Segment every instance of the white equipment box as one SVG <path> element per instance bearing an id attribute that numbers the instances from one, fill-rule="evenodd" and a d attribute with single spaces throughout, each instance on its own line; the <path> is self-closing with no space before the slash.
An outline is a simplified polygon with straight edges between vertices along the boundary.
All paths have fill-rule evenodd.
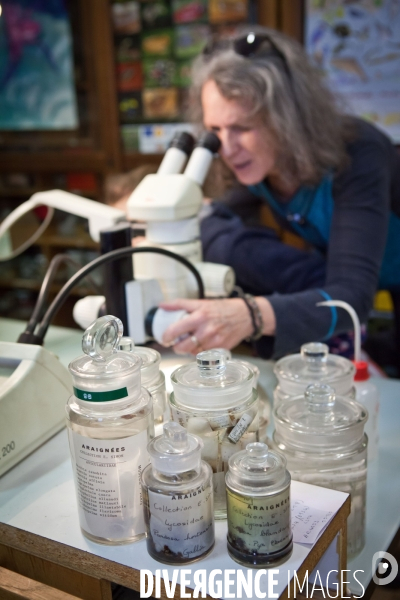
<path id="1" fill-rule="evenodd" d="M 0 342 L 0 476 L 11 468 L 65 426 L 65 406 L 68 399 L 72 394 L 72 380 L 68 371 L 60 362 L 56 356 L 41 346 L 6 342 Z"/>

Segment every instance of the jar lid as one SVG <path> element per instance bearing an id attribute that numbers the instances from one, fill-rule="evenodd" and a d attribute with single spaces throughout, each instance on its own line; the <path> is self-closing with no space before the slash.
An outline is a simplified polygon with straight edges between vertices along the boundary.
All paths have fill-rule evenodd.
<path id="1" fill-rule="evenodd" d="M 330 450 L 352 445 L 363 439 L 364 427 L 368 417 L 368 413 L 364 406 L 355 401 L 345 397 L 337 396 L 332 388 L 325 384 L 310 384 L 302 396 L 284 399 L 274 412 L 275 429 L 284 442 L 308 452 Z"/>
<path id="2" fill-rule="evenodd" d="M 227 360 L 226 355 L 217 350 L 206 350 L 196 355 L 196 362 L 189 363 L 178 368 L 172 373 L 171 378 L 176 402 L 189 408 L 217 410 L 228 407 L 236 406 L 252 394 L 254 375 L 253 371 L 246 365 L 241 362 Z"/>
<path id="3" fill-rule="evenodd" d="M 151 348 L 139 346 L 135 346 L 131 349 L 132 353 L 140 358 L 142 362 L 141 367 L 141 375 L 142 385 L 145 386 L 150 384 L 156 381 L 159 375 L 160 371 L 160 367 L 161 357 L 160 353 L 156 350 Z"/>
<path id="4" fill-rule="evenodd" d="M 85 354 L 73 360 L 68 366 L 73 378 L 74 387 L 78 390 L 100 393 L 99 388 L 102 387 L 105 392 L 118 389 L 127 388 L 125 396 L 131 395 L 134 388 L 140 393 L 140 375 L 141 359 L 133 354 L 126 352 L 118 352 L 118 347 L 123 331 L 123 325 L 120 319 L 110 315 L 106 315 L 93 322 L 84 333 L 82 340 L 82 348 Z M 125 397 L 120 395 L 119 398 L 109 398 L 118 399 Z"/>
<path id="5" fill-rule="evenodd" d="M 227 483 L 233 487 L 240 487 L 262 488 L 273 490 L 290 480 L 286 467 L 286 460 L 283 455 L 275 451 L 270 450 L 265 443 L 257 442 L 247 444 L 246 449 L 233 454 L 228 461 L 229 469 L 227 476 Z"/>
<path id="6" fill-rule="evenodd" d="M 332 386 L 338 395 L 345 395 L 352 388 L 355 371 L 355 367 L 350 361 L 343 357 L 331 354 L 327 345 L 319 342 L 314 342 L 302 345 L 300 353 L 287 356 L 277 361 L 274 368 L 274 372 L 279 381 L 279 384 L 283 392 L 291 396 L 302 394 L 307 386 L 312 383 L 324 383 Z"/>
<path id="7" fill-rule="evenodd" d="M 147 448 L 153 468 L 162 473 L 171 475 L 199 469 L 201 460 L 201 452 L 203 445 L 202 441 L 197 437 L 187 432 L 187 430 L 176 422 L 172 421 L 164 424 L 163 429 L 163 434 L 150 441 Z"/>
<path id="8" fill-rule="evenodd" d="M 249 361 L 239 358 L 232 358 L 232 354 L 230 350 L 223 348 L 216 348 L 212 351 L 220 352 L 225 356 L 227 361 L 232 359 L 236 363 L 240 362 L 244 364 L 252 370 L 254 375 L 254 380 L 253 384 L 255 388 L 257 388 L 258 382 L 260 375 L 260 370 L 257 365 L 254 364 Z"/>

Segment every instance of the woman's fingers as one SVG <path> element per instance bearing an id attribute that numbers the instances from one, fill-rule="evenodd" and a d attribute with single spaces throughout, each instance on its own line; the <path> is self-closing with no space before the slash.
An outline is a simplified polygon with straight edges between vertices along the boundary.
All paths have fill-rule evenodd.
<path id="1" fill-rule="evenodd" d="M 195 354 L 202 349 L 208 349 L 216 347 L 232 348 L 252 333 L 252 324 L 248 309 L 242 299 L 223 299 L 219 300 L 183 301 L 173 305 L 183 309 L 184 302 L 191 302 L 186 308 L 190 307 L 194 311 L 169 327 L 164 334 L 164 343 L 170 343 L 177 339 L 178 341 L 174 346 L 175 351 Z M 196 307 L 192 304 L 196 302 Z"/>
<path id="2" fill-rule="evenodd" d="M 200 317 L 199 327 L 195 328 L 191 326 L 190 329 L 178 343 L 173 346 L 174 351 L 179 354 L 186 353 L 190 353 L 195 355 L 203 350 L 206 350 L 218 347 L 227 347 L 226 344 L 229 344 L 229 340 L 220 334 L 219 330 L 215 323 L 212 319 L 208 320 L 204 320 Z"/>
<path id="3" fill-rule="evenodd" d="M 204 349 L 201 345 L 199 341 L 195 335 L 188 335 L 187 337 L 178 343 L 173 346 L 173 350 L 178 354 L 191 354 L 195 355 L 200 352 Z"/>
<path id="4" fill-rule="evenodd" d="M 202 300 L 177 299 L 172 301 L 164 302 L 159 303 L 159 307 L 169 311 L 176 310 L 185 310 L 190 313 L 194 311 L 200 307 L 200 305 L 206 301 Z"/>
<path id="5" fill-rule="evenodd" d="M 201 306 L 174 323 L 167 328 L 163 336 L 163 343 L 169 344 L 180 338 L 186 337 L 196 331 L 201 325 L 203 321 L 207 318 L 203 312 Z M 187 308 L 179 307 L 181 309 L 187 310 Z M 178 310 L 177 308 L 172 310 Z"/>

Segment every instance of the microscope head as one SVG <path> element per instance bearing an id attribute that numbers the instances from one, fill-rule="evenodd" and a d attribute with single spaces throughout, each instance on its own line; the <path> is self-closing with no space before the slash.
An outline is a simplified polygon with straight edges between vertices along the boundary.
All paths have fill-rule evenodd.
<path id="1" fill-rule="evenodd" d="M 143 179 L 130 196 L 127 203 L 127 215 L 129 220 L 150 221 L 170 221 L 181 220 L 196 216 L 201 206 L 203 196 L 200 186 L 183 174 L 169 174 L 161 175 L 157 174 L 149 174 Z"/>
<path id="2" fill-rule="evenodd" d="M 171 221 L 187 219 L 197 215 L 201 206 L 203 195 L 201 189 L 213 158 L 214 153 L 218 150 L 220 143 L 219 139 L 212 133 L 207 133 L 199 141 L 188 162 L 184 172 L 180 173 L 183 164 L 178 155 L 176 145 L 169 148 L 157 173 L 146 176 L 133 192 L 127 202 L 127 214 L 129 219 L 145 221 Z"/>

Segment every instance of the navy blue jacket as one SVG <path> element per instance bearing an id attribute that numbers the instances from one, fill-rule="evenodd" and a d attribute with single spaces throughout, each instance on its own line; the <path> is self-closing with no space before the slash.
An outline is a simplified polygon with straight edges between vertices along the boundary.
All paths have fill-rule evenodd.
<path id="1" fill-rule="evenodd" d="M 362 322 L 367 319 L 378 284 L 386 243 L 390 212 L 400 215 L 400 156 L 388 138 L 373 126 L 355 118 L 356 138 L 348 144 L 349 165 L 343 170 L 333 174 L 332 189 L 333 209 L 329 232 L 329 241 L 325 248 L 320 246 L 304 251 L 283 244 L 272 231 L 264 227 L 247 226 L 229 207 L 237 210 L 237 197 L 241 197 L 242 203 L 261 201 L 245 188 L 236 188 L 224 203 L 215 203 L 213 213 L 202 221 L 201 228 L 204 260 L 228 264 L 235 269 L 238 284 L 251 294 L 268 296 L 276 316 L 276 333 L 273 339 L 264 337 L 257 344 L 259 355 L 278 357 L 298 349 L 304 342 L 321 340 L 353 328 L 346 311 L 316 308 L 316 303 L 327 298 L 344 300 L 353 306 Z M 286 228 L 293 230 L 290 222 L 276 213 L 277 220 Z M 398 262 L 400 274 L 400 247 L 399 243 Z"/>

